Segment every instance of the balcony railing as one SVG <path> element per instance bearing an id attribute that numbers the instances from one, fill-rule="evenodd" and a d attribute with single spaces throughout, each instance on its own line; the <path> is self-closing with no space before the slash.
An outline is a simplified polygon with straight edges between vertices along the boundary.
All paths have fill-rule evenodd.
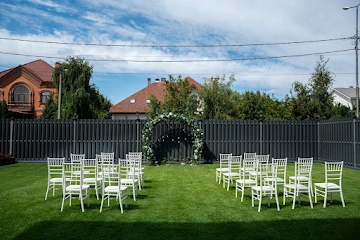
<path id="1" fill-rule="evenodd" d="M 28 102 L 10 102 L 7 104 L 9 112 L 10 111 L 21 112 L 25 112 L 34 110 L 33 109 L 33 104 L 32 104 Z"/>

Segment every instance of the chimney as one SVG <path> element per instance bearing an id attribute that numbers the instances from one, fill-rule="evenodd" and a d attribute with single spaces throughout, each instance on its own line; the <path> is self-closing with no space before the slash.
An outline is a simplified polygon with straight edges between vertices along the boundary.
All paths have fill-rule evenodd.
<path id="1" fill-rule="evenodd" d="M 61 63 L 59 62 L 55 62 L 55 67 L 60 67 L 61 65 Z"/>
<path id="2" fill-rule="evenodd" d="M 157 78 L 156 77 L 155 82 L 160 82 L 160 80 L 161 79 Z"/>
<path id="3" fill-rule="evenodd" d="M 151 84 L 151 78 L 147 78 L 148 86 L 152 85 Z"/>
<path id="4" fill-rule="evenodd" d="M 162 83 L 164 81 L 166 81 L 166 78 L 161 78 Z"/>

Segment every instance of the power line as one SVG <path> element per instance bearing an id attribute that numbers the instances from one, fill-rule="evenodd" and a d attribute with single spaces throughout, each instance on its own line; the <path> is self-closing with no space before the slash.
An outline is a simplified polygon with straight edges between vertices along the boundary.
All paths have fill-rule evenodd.
<path id="1" fill-rule="evenodd" d="M 320 52 L 303 54 L 287 55 L 279 56 L 257 57 L 243 58 L 221 59 L 206 59 L 172 60 L 142 60 L 120 59 L 86 59 L 85 57 L 85 60 L 95 62 L 122 62 L 145 63 L 161 63 L 184 62 L 222 62 L 239 61 L 262 60 L 266 60 L 286 58 L 297 57 L 301 57 L 315 55 L 322 55 L 332 53 L 334 53 L 351 51 L 354 49 L 345 49 L 343 50 L 337 50 L 324 52 Z M 19 56 L 33 57 L 42 58 L 59 59 L 59 57 L 55 57 L 40 55 L 23 54 L 19 53 L 0 52 L 0 54 Z"/>
<path id="2" fill-rule="evenodd" d="M 63 42 L 52 41 L 32 40 L 26 39 L 12 38 L 0 37 L 0 39 L 4 40 L 17 41 L 25 42 L 40 43 L 54 44 L 65 45 L 91 46 L 114 47 L 123 47 L 146 48 L 202 48 L 225 47 L 236 47 L 257 46 L 261 46 L 284 45 L 294 44 L 311 43 L 315 43 L 331 41 L 335 41 L 352 39 L 352 37 L 332 38 L 328 39 L 312 40 L 296 41 L 286 42 L 264 43 L 237 44 L 221 44 L 199 45 L 156 45 L 134 44 L 111 44 L 89 43 L 85 43 Z"/>

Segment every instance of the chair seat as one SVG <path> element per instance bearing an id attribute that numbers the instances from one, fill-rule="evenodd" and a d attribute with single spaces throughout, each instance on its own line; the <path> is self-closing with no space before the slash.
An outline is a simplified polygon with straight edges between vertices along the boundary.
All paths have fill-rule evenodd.
<path id="1" fill-rule="evenodd" d="M 119 191 L 119 187 L 117 186 L 109 186 L 105 187 L 104 191 L 107 192 L 117 192 Z M 120 186 L 120 191 L 124 191 L 128 189 L 127 188 L 126 186 Z"/>
<path id="2" fill-rule="evenodd" d="M 67 191 L 79 191 L 80 189 L 80 185 L 68 185 L 66 188 Z M 90 188 L 90 185 L 86 184 L 84 184 L 81 186 L 81 190 L 85 190 Z"/>
<path id="3" fill-rule="evenodd" d="M 49 182 L 54 183 L 61 183 L 62 182 L 62 178 L 53 178 L 49 180 L 51 181 Z"/>
<path id="4" fill-rule="evenodd" d="M 121 184 L 128 184 L 137 183 L 138 181 L 138 179 L 121 179 Z"/>
<path id="5" fill-rule="evenodd" d="M 301 191 L 302 190 L 308 190 L 308 187 L 306 185 L 300 184 L 286 184 L 285 183 L 284 188 L 289 188 L 294 189 L 296 188 Z"/>
<path id="6" fill-rule="evenodd" d="M 263 187 L 259 186 L 253 186 L 252 189 L 258 191 L 262 191 L 260 190 L 265 191 L 270 191 L 268 192 L 272 191 L 275 191 L 275 188 L 271 186 L 261 186 Z"/>
<path id="7" fill-rule="evenodd" d="M 301 181 L 305 181 L 309 180 L 309 178 L 304 176 L 299 175 L 301 176 L 297 176 L 297 180 Z M 290 176 L 289 179 L 294 180 L 295 180 L 295 176 Z"/>
<path id="8" fill-rule="evenodd" d="M 240 173 L 236 172 L 230 172 L 232 173 L 228 172 L 223 173 L 224 176 L 239 177 L 240 177 Z"/>
<path id="9" fill-rule="evenodd" d="M 83 182 L 87 183 L 91 182 L 92 183 L 99 181 L 102 181 L 102 178 L 85 178 L 84 177 Z"/>
<path id="10" fill-rule="evenodd" d="M 314 185 L 321 188 L 325 188 L 327 187 L 329 189 L 340 189 L 340 186 L 334 183 L 327 183 L 329 184 L 323 183 L 315 183 Z"/>
<path id="11" fill-rule="evenodd" d="M 253 179 L 248 179 L 242 180 L 244 179 L 239 179 L 235 181 L 238 182 L 236 183 L 248 185 L 252 184 L 250 185 L 257 184 L 257 181 Z"/>
<path id="12" fill-rule="evenodd" d="M 275 182 L 276 181 L 278 183 L 284 183 L 284 179 L 282 178 L 278 178 L 266 177 L 262 179 L 266 182 L 270 182 L 274 181 Z"/>
<path id="13" fill-rule="evenodd" d="M 229 170 L 229 168 L 216 168 L 216 171 L 228 172 Z"/>

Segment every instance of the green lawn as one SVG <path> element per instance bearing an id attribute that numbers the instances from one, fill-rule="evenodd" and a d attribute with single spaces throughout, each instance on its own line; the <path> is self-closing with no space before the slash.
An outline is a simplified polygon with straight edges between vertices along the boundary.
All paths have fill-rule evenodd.
<path id="1" fill-rule="evenodd" d="M 281 210 L 277 211 L 274 201 L 269 209 L 265 203 L 259 214 L 256 207 L 252 209 L 248 191 L 243 202 L 240 202 L 240 198 L 236 199 L 234 186 L 228 192 L 215 182 L 215 169 L 218 165 L 205 164 L 196 166 L 175 164 L 158 166 L 145 166 L 145 189 L 141 190 L 135 203 L 130 196 L 128 208 L 121 214 L 117 202 L 112 201 L 110 207 L 104 206 L 103 212 L 99 213 L 100 201 L 96 200 L 93 190 L 90 207 L 86 207 L 83 214 L 80 209 L 79 201 L 74 200 L 71 207 L 66 203 L 64 211 L 60 213 L 61 201 L 61 191 L 54 198 L 51 194 L 46 202 L 44 199 L 47 179 L 47 167 L 43 164 L 21 164 L 17 164 L 0 167 L 0 239 L 188 239 L 333 239 L 358 239 L 360 234 L 360 171 L 351 169 L 344 169 L 343 186 L 346 208 L 341 207 L 340 197 L 336 196 L 333 203 L 328 205 L 324 210 L 322 200 L 314 205 L 314 209 L 310 208 L 308 201 L 304 197 L 301 206 L 297 205 L 295 209 L 291 209 L 291 199 L 287 199 L 285 207 L 280 196 Z M 324 165 L 317 162 L 314 166 L 313 182 L 323 181 Z M 290 163 L 288 169 L 288 173 L 293 173 L 294 165 Z"/>

